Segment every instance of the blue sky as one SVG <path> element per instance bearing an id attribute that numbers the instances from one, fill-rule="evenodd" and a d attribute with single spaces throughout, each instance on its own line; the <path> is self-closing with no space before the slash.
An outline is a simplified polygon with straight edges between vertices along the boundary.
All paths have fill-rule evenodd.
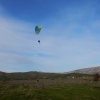
<path id="1" fill-rule="evenodd" d="M 66 72 L 78 69 L 90 67 L 99 66 L 100 64 L 100 5 L 99 7 L 100 1 L 98 0 L 0 0 L 0 71 L 9 72 L 39 71 L 48 72 Z M 43 27 L 39 35 L 37 36 L 34 31 L 36 25 L 38 25 L 39 24 L 43 26 Z M 36 41 L 41 40 L 40 44 Z"/>

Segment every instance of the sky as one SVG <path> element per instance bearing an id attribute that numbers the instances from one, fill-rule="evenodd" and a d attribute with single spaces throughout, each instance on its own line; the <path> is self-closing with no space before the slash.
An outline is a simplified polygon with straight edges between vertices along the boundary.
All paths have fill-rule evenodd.
<path id="1" fill-rule="evenodd" d="M 0 71 L 7 72 L 23 72 L 32 71 L 53 72 L 67 72 L 79 69 L 100 66 L 100 4 L 100 0 L 0 0 Z M 37 25 L 41 25 L 43 26 L 39 35 L 35 35 L 35 26 Z M 38 41 L 40 39 L 41 43 L 39 45 Z"/>

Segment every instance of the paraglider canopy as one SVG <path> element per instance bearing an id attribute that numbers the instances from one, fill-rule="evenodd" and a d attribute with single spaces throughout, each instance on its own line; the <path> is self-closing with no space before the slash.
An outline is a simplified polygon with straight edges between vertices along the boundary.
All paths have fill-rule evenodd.
<path id="1" fill-rule="evenodd" d="M 35 28 L 35 34 L 37 34 L 37 36 L 40 32 L 42 28 L 42 26 L 41 25 L 37 25 Z M 38 43 L 40 43 L 40 40 L 38 40 Z"/>
<path id="2" fill-rule="evenodd" d="M 41 25 L 37 25 L 35 28 L 35 34 L 37 34 L 38 35 L 42 28 L 42 26 Z"/>

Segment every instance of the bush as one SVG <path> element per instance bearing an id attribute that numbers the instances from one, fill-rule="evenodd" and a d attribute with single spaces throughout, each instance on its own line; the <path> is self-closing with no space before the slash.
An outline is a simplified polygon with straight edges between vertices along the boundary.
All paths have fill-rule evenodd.
<path id="1" fill-rule="evenodd" d="M 99 81 L 100 75 L 98 73 L 94 75 L 94 81 Z"/>

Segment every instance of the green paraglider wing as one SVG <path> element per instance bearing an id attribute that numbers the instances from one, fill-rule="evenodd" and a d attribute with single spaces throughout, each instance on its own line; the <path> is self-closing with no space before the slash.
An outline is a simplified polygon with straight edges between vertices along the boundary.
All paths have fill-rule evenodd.
<path id="1" fill-rule="evenodd" d="M 38 35 L 42 28 L 42 26 L 41 25 L 37 25 L 35 28 L 35 34 L 37 34 Z"/>

